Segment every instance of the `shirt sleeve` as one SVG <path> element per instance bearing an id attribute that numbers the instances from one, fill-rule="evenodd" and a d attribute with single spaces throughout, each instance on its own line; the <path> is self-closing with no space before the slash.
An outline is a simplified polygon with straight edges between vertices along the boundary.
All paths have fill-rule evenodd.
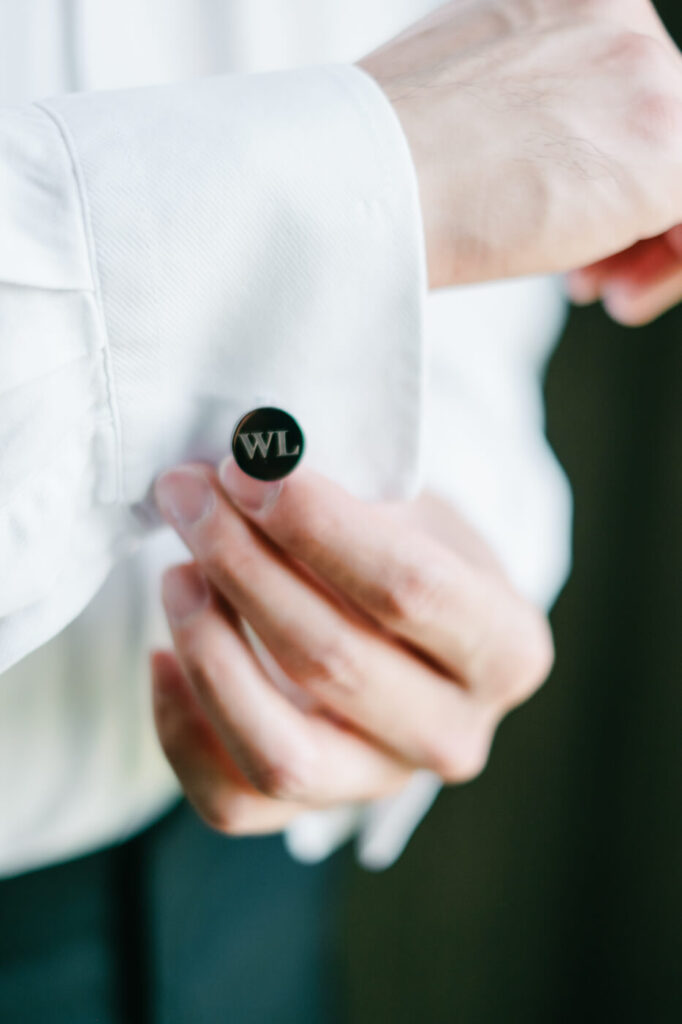
<path id="1" fill-rule="evenodd" d="M 0 114 L 0 672 L 57 633 L 86 606 L 116 561 L 134 549 L 154 523 L 147 495 L 159 470 L 187 458 L 217 459 L 225 453 L 238 415 L 256 404 L 280 404 L 301 421 L 309 462 L 365 498 L 409 497 L 417 487 L 423 395 L 422 302 L 425 291 L 425 261 L 416 180 L 406 141 L 390 105 L 373 79 L 351 66 L 331 66 L 270 74 L 217 76 L 180 85 L 65 96 Z"/>
<path id="2" fill-rule="evenodd" d="M 566 579 L 571 565 L 572 498 L 568 480 L 546 437 L 543 386 L 546 365 L 563 330 L 567 309 L 565 294 L 558 277 L 534 277 L 446 290 L 430 295 L 425 306 L 424 324 L 429 353 L 426 386 L 428 396 L 423 423 L 421 469 L 426 487 L 454 505 L 488 544 L 518 591 L 542 609 L 549 611 Z"/>

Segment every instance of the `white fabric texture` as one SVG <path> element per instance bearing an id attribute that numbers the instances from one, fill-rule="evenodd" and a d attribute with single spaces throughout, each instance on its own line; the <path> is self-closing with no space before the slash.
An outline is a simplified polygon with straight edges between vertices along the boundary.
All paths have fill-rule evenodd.
<path id="1" fill-rule="evenodd" d="M 457 503 L 488 538 L 523 591 L 549 604 L 566 574 L 569 504 L 565 482 L 543 438 L 539 379 L 560 323 L 562 301 L 553 282 L 533 281 L 425 296 L 423 245 L 414 171 L 398 122 L 379 88 L 362 72 L 341 64 L 362 54 L 434 4 L 308 0 L 286 4 L 202 0 L 102 0 L 96 4 L 29 0 L 0 10 L 0 193 L 0 691 L 0 874 L 11 874 L 95 848 L 130 834 L 177 799 L 177 786 L 157 746 L 150 713 L 146 651 L 169 640 L 157 598 L 160 569 L 187 554 L 171 532 L 159 529 L 147 493 L 162 468 L 189 457 L 220 458 L 239 414 L 264 401 L 282 404 L 304 424 L 308 461 L 366 499 L 410 497 L 422 481 Z M 378 868 L 396 857 L 437 790 L 438 780 L 420 772 L 402 795 L 373 805 L 302 816 L 288 832 L 289 849 L 304 860 L 323 856 L 355 828 L 362 862 Z M 446 444 L 451 457 L 445 471 L 434 450 Z"/>
<path id="2" fill-rule="evenodd" d="M 305 423 L 309 460 L 367 496 L 407 494 L 414 489 L 421 416 L 421 300 L 424 278 L 416 186 L 405 140 L 386 100 L 370 78 L 349 66 L 257 75 L 214 77 L 184 85 L 68 96 L 0 117 L 0 161 L 6 181 L 0 273 L 12 289 L 8 303 L 22 331 L 0 349 L 3 506 L 0 524 L 0 671 L 65 626 L 93 595 L 116 559 L 142 531 L 128 510 L 144 499 L 157 471 L 187 456 L 216 460 L 223 454 L 237 414 L 264 392 Z"/>

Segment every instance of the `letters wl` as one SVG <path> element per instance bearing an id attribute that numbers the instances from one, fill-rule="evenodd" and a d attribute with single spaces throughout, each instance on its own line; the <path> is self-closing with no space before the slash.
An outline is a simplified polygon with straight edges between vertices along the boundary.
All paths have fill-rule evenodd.
<path id="1" fill-rule="evenodd" d="M 264 433 L 260 432 L 240 433 L 238 437 L 246 451 L 248 458 L 252 460 L 258 452 L 262 458 L 267 458 L 268 453 L 273 437 L 277 438 L 275 457 L 291 457 L 297 455 L 301 449 L 299 444 L 291 451 L 287 450 L 286 430 L 277 430 Z"/>

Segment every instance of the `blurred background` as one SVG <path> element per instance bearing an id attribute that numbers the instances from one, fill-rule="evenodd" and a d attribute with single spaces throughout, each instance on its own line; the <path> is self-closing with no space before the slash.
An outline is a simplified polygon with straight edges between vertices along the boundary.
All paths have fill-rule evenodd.
<path id="1" fill-rule="evenodd" d="M 346 923 L 352 1024 L 451 1022 L 497 1024 L 574 1021 L 678 1023 L 682 1020 L 682 519 L 682 311 L 675 310 L 650 327 L 633 331 L 614 325 L 598 307 L 574 311 L 546 378 L 549 436 L 572 482 L 575 496 L 574 570 L 552 616 L 557 652 L 556 670 L 541 692 L 502 724 L 487 771 L 472 784 L 443 792 L 396 866 L 376 876 L 353 868 L 352 897 Z"/>
<path id="2" fill-rule="evenodd" d="M 619 328 L 596 307 L 573 312 L 546 379 L 549 437 L 573 484 L 575 503 L 573 573 L 552 614 L 557 652 L 556 668 L 542 691 L 503 723 L 485 773 L 470 785 L 444 790 L 394 868 L 374 875 L 355 866 L 348 848 L 318 878 L 331 905 L 336 870 L 350 872 L 351 887 L 338 932 L 328 936 L 330 958 L 344 957 L 345 993 L 316 992 L 316 978 L 301 977 L 306 931 L 318 927 L 319 891 L 311 887 L 307 904 L 295 886 L 306 869 L 281 859 L 279 838 L 267 843 L 264 859 L 249 863 L 249 844 L 241 841 L 231 846 L 254 925 L 234 937 L 231 913 L 221 919 L 225 947 L 203 928 L 198 892 L 215 899 L 205 881 L 227 854 L 223 838 L 204 831 L 187 832 L 177 815 L 156 826 L 156 834 L 172 847 L 171 856 L 132 842 L 110 860 L 98 855 L 87 861 L 87 870 L 103 876 L 102 888 L 127 893 L 107 927 L 118 935 L 133 969 L 122 997 L 127 1022 L 153 1019 L 145 1002 L 154 982 L 203 964 L 187 994 L 198 1020 L 201 1007 L 224 1005 L 206 988 L 206 975 L 232 986 L 239 973 L 259 1013 L 260 999 L 278 998 L 293 978 L 331 1008 L 345 998 L 348 1024 L 570 1024 L 682 1024 L 682 407 L 682 307 L 642 330 Z M 52 892 L 28 879 L 16 887 L 17 915 L 0 905 L 0 959 L 22 951 L 21 923 L 32 908 L 41 921 Z M 78 902 L 65 885 L 63 918 L 80 934 L 82 920 L 107 918 L 112 909 L 89 898 Z M 656 3 L 669 28 L 682 42 L 682 11 L 678 0 Z M 162 1004 L 153 1020 L 181 1019 L 182 1008 Z M 229 976 L 224 950 L 232 942 L 242 958 Z M 144 931 L 148 904 L 157 903 L 155 933 Z M 102 954 L 91 943 L 76 968 Z M 274 932 L 277 953 L 269 960 L 264 938 Z M 245 912 L 238 901 L 230 908 L 237 923 Z M 76 1020 L 70 1007 L 61 1019 Z"/>
<path id="3" fill-rule="evenodd" d="M 575 501 L 573 573 L 552 614 L 557 652 L 556 669 L 542 691 L 501 726 L 486 773 L 471 785 L 444 791 L 395 867 L 374 877 L 353 868 L 352 898 L 346 923 L 352 1024 L 459 1022 L 466 1024 L 559 1024 L 563 1021 L 678 1024 L 682 1019 L 682 310 L 675 310 L 647 328 L 632 331 L 613 324 L 598 307 L 574 311 L 547 373 L 548 435 L 571 480 Z M 657 0 L 656 6 L 679 45 L 682 41 L 680 0 Z"/>

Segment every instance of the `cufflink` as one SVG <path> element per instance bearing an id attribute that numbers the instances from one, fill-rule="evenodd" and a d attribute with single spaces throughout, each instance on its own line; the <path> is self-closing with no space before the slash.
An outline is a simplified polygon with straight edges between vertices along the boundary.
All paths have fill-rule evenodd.
<path id="1" fill-rule="evenodd" d="M 243 471 L 254 478 L 269 481 L 280 479 L 292 472 L 302 457 L 304 446 L 303 434 L 296 420 L 286 412 L 276 407 L 262 407 L 249 412 L 240 419 L 234 430 L 232 438 L 232 451 L 236 462 Z"/>

